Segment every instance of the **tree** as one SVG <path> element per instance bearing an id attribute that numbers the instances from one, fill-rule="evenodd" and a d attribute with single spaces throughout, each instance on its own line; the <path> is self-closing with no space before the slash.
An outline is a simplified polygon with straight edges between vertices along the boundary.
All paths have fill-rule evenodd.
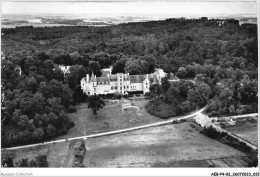
<path id="1" fill-rule="evenodd" d="M 155 84 L 151 85 L 149 89 L 150 91 L 150 97 L 153 98 L 159 96 L 160 92 L 160 86 L 158 84 Z"/>
<path id="2" fill-rule="evenodd" d="M 229 102 L 230 104 L 230 102 L 232 99 L 234 95 L 234 94 L 233 90 L 227 87 L 225 88 L 224 88 L 221 92 L 219 96 L 219 99 L 225 104 L 225 108 Z"/>
<path id="3" fill-rule="evenodd" d="M 114 64 L 112 70 L 112 74 L 122 73 L 126 72 L 124 71 L 126 60 L 127 59 L 122 59 L 120 60 L 115 63 Z"/>
<path id="4" fill-rule="evenodd" d="M 171 103 L 176 103 L 180 97 L 180 88 L 179 90 L 178 85 L 174 85 L 176 84 L 172 85 L 171 86 L 167 91 L 166 94 L 166 100 Z"/>
<path id="5" fill-rule="evenodd" d="M 206 103 L 209 98 L 211 91 L 211 89 L 208 84 L 207 84 L 203 82 L 199 82 L 201 83 L 196 83 L 194 88 L 189 89 L 187 97 L 190 102 L 198 104 L 198 106 L 202 106 L 206 104 Z"/>
<path id="6" fill-rule="evenodd" d="M 70 67 L 70 73 L 69 73 L 65 76 L 65 80 L 67 84 L 68 84 L 71 89 L 74 89 L 76 85 L 78 85 L 79 84 L 81 79 L 86 76 L 87 73 L 89 73 L 89 71 L 87 71 L 85 67 L 81 65 L 74 65 Z M 97 63 L 93 64 L 92 62 L 91 65 L 92 67 L 97 64 L 99 63 Z M 95 72 L 97 72 L 96 70 Z M 94 70 L 93 71 L 94 73 Z"/>
<path id="7" fill-rule="evenodd" d="M 98 77 L 100 77 L 102 75 L 101 68 L 100 64 L 99 63 L 94 61 L 90 61 L 88 65 L 89 67 L 87 73 L 91 75 L 92 73 L 92 72 Z"/>
<path id="8" fill-rule="evenodd" d="M 166 93 L 168 89 L 169 89 L 171 85 L 167 77 L 163 77 L 161 80 L 162 84 L 161 83 L 161 87 L 164 93 Z"/>
<path id="9" fill-rule="evenodd" d="M 147 55 L 139 57 L 140 60 L 143 60 L 147 62 L 147 67 L 148 71 L 146 72 L 151 73 L 153 73 L 155 69 L 156 61 L 155 57 L 154 57 L 151 55 Z"/>
<path id="10" fill-rule="evenodd" d="M 110 66 L 111 65 L 110 56 L 108 53 L 101 52 L 96 54 L 95 54 L 90 57 L 94 59 L 94 61 L 95 61 L 99 63 L 101 67 L 101 68 L 105 68 Z"/>
<path id="11" fill-rule="evenodd" d="M 69 66 L 73 64 L 73 61 L 70 55 L 66 54 L 68 55 L 60 55 L 60 56 L 55 58 L 54 62 L 57 64 L 64 65 L 69 65 Z"/>
<path id="12" fill-rule="evenodd" d="M 52 137 L 51 138 L 56 136 L 56 128 L 51 124 L 49 124 L 46 128 L 46 134 L 48 137 Z"/>
<path id="13" fill-rule="evenodd" d="M 38 59 L 44 61 L 49 59 L 50 58 L 47 54 L 46 56 L 46 53 L 43 52 L 37 55 L 37 57 Z"/>
<path id="14" fill-rule="evenodd" d="M 91 108 L 96 119 L 97 114 L 97 111 L 105 106 L 105 102 L 97 95 L 91 95 L 93 96 L 89 96 L 88 99 L 88 108 Z"/>
<path id="15" fill-rule="evenodd" d="M 43 128 L 37 128 L 37 130 L 36 128 L 32 134 L 33 139 L 37 141 L 40 140 L 44 139 L 44 133 L 45 135 Z"/>
<path id="16" fill-rule="evenodd" d="M 18 166 L 21 167 L 29 167 L 29 163 L 27 157 L 26 159 L 22 159 L 22 160 L 18 162 Z"/>
<path id="17" fill-rule="evenodd" d="M 86 94 L 84 94 L 82 90 L 80 85 L 78 85 L 74 88 L 73 97 L 73 102 L 76 103 L 84 102 L 84 101 L 86 98 Z"/>
<path id="18" fill-rule="evenodd" d="M 36 161 L 37 167 L 48 167 L 48 165 L 47 156 L 45 155 L 40 155 L 36 157 Z"/>
<path id="19" fill-rule="evenodd" d="M 141 65 L 137 60 L 130 60 L 128 61 L 127 61 L 124 69 L 125 71 L 125 73 L 130 73 L 128 74 L 133 75 L 144 74 L 145 73 L 144 70 Z"/>
<path id="20" fill-rule="evenodd" d="M 185 78 L 187 74 L 187 72 L 185 68 L 184 67 L 180 67 L 177 72 L 177 74 L 176 72 L 177 77 L 181 78 Z"/>

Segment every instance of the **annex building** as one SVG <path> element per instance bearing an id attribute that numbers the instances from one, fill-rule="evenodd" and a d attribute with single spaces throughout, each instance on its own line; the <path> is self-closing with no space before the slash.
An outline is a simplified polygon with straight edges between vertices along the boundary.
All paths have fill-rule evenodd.
<path id="1" fill-rule="evenodd" d="M 128 94 L 130 92 L 143 92 L 143 94 L 150 92 L 149 88 L 150 88 L 151 85 L 156 84 L 161 84 L 161 78 L 166 77 L 166 73 L 161 69 L 156 69 L 154 73 L 150 74 L 140 75 L 129 75 L 129 73 L 125 74 L 123 73 L 111 74 L 111 68 L 107 69 L 103 69 L 102 72 L 103 73 L 101 77 L 96 77 L 92 72 L 92 75 L 87 74 L 86 77 L 81 78 L 81 88 L 85 94 L 90 95 L 98 94 L 97 95 L 103 94 L 101 95 L 113 94 L 118 93 L 124 95 Z"/>

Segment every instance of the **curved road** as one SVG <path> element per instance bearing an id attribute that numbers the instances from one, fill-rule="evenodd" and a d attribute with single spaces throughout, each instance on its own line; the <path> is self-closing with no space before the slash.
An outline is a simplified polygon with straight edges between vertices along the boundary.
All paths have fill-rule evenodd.
<path id="1" fill-rule="evenodd" d="M 185 116 L 180 117 L 176 119 L 176 117 L 169 120 L 151 124 L 144 125 L 142 126 L 138 126 L 130 128 L 123 129 L 112 131 L 100 133 L 90 135 L 74 137 L 74 138 L 63 139 L 59 140 L 46 142 L 33 144 L 29 145 L 20 146 L 8 148 L 3 148 L 0 150 L 12 150 L 24 148 L 39 146 L 43 145 L 52 144 L 63 142 L 64 142 L 81 139 L 93 138 L 110 135 L 122 133 L 132 131 L 150 127 L 163 125 L 171 123 L 175 120 L 179 120 L 186 119 L 196 116 L 199 113 L 203 112 L 206 108 L 208 106 L 206 106 L 201 109 L 195 112 Z"/>

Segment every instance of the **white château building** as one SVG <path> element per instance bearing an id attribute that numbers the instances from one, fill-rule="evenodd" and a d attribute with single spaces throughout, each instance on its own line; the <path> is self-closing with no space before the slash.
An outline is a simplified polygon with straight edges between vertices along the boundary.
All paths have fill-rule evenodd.
<path id="1" fill-rule="evenodd" d="M 92 72 L 92 76 L 87 75 L 81 79 L 81 88 L 85 94 L 89 95 L 100 94 L 113 94 L 118 93 L 124 95 L 129 93 L 130 92 L 135 92 L 140 91 L 144 94 L 151 91 L 149 89 L 151 85 L 156 84 L 161 84 L 161 78 L 166 77 L 166 73 L 161 69 L 157 69 L 154 73 L 150 74 L 140 75 L 129 75 L 129 73 L 125 74 L 123 73 L 111 74 L 111 72 L 110 71 L 105 69 L 102 76 L 100 77 L 96 77 Z"/>

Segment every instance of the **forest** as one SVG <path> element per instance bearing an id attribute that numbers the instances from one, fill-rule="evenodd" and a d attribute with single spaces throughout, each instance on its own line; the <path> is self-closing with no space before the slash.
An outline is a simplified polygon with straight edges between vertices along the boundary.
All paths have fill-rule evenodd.
<path id="1" fill-rule="evenodd" d="M 66 133 L 73 124 L 65 113 L 75 111 L 74 104 L 84 102 L 87 97 L 81 92 L 80 81 L 82 77 L 93 72 L 100 77 L 102 68 L 113 66 L 112 73 L 126 72 L 132 74 L 145 74 L 154 72 L 154 68 L 162 68 L 169 76 L 173 74 L 182 80 L 178 83 L 173 83 L 164 78 L 162 86 L 155 85 L 151 87 L 151 102 L 146 106 L 149 112 L 163 118 L 182 114 L 208 104 L 207 113 L 211 116 L 236 115 L 257 112 L 258 86 L 257 76 L 258 74 L 257 25 L 251 24 L 239 25 L 238 20 L 227 19 L 223 25 L 219 24 L 217 19 L 210 19 L 203 17 L 199 19 L 169 19 L 161 21 L 130 23 L 104 27 L 94 27 L 80 26 L 35 28 L 31 26 L 19 27 L 12 29 L 2 29 L 2 58 L 1 62 L 2 102 L 1 122 L 2 126 L 2 146 L 4 147 L 43 141 Z M 64 75 L 57 65 L 71 65 L 70 74 Z M 19 73 L 19 66 L 22 74 Z M 195 81 L 194 85 L 190 80 Z"/>

